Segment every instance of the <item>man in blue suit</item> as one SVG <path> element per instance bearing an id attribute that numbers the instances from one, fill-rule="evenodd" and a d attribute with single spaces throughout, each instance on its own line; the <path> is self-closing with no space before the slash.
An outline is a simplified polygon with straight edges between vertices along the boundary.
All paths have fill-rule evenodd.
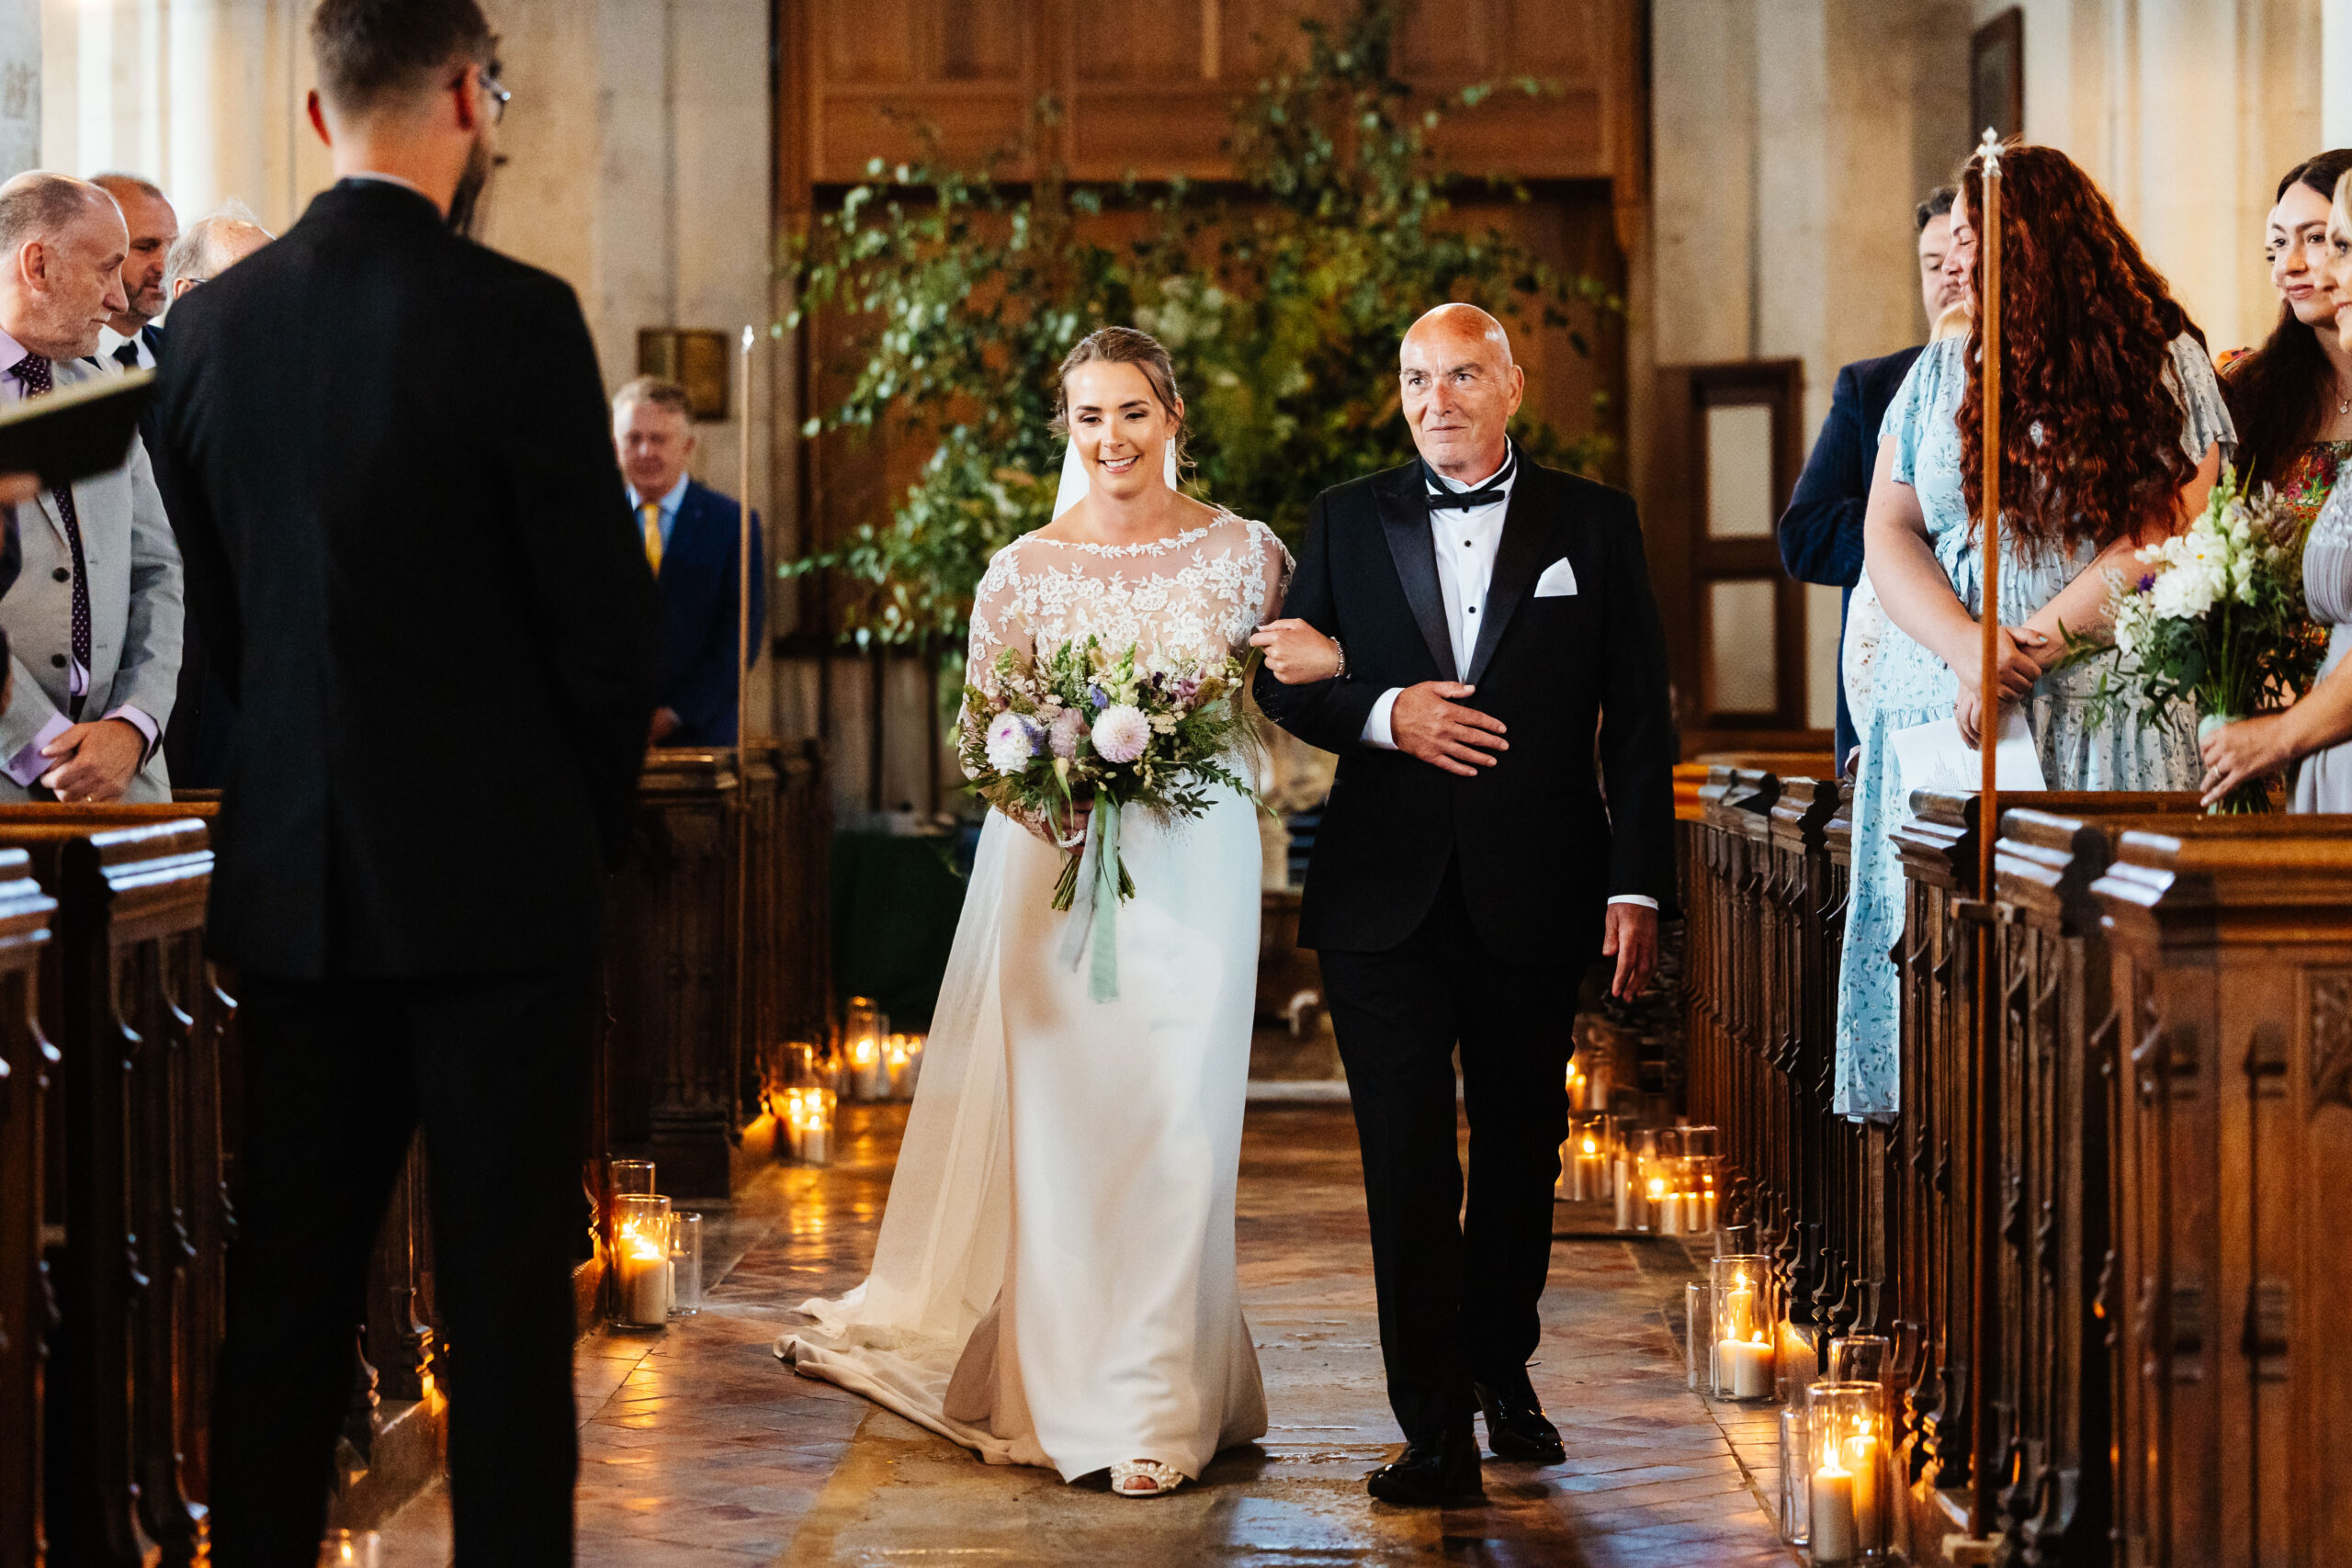
<path id="1" fill-rule="evenodd" d="M 687 477 L 687 462 L 695 446 L 686 391 L 674 382 L 643 376 L 622 387 L 613 400 L 615 438 L 638 530 L 659 582 L 663 615 L 657 703 L 649 744 L 673 746 L 732 746 L 737 738 L 740 540 L 738 502 Z M 756 660 L 763 618 L 763 558 L 757 513 L 752 513 L 750 549 L 752 578 L 748 657 Z"/>
<path id="2" fill-rule="evenodd" d="M 1829 412 L 1777 530 L 1784 567 L 1800 581 L 1841 587 L 1841 649 L 1844 609 L 1860 580 L 1864 559 L 1863 523 L 1884 416 L 1922 348 L 1916 345 L 1885 356 L 1849 364 L 1838 371 Z M 1932 332 L 1949 310 L 1967 308 L 1969 273 L 1944 265 L 1949 245 L 1953 189 L 1939 186 L 1915 209 L 1923 305 Z M 1859 743 L 1841 674 L 1837 687 L 1836 750 L 1841 773 Z"/>

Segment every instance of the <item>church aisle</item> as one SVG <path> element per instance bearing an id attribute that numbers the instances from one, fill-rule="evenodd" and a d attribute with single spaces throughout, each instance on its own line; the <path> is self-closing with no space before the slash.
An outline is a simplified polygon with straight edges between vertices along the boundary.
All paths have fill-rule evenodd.
<path id="1" fill-rule="evenodd" d="M 752 1190 L 718 1231 L 723 1278 L 701 1317 L 650 1337 L 603 1333 L 582 1341 L 577 1366 L 583 1419 L 579 1562 L 587 1567 L 957 1562 L 1067 1565 L 1475 1563 L 1555 1568 L 1790 1563 L 1756 1497 L 1757 1482 L 1703 1401 L 1687 1392 L 1663 1305 L 1679 1295 L 1686 1260 L 1666 1245 L 1578 1239 L 1557 1242 L 1535 1384 L 1564 1430 L 1568 1462 L 1545 1469 L 1488 1462 L 1487 1508 L 1421 1512 L 1374 1506 L 1363 1493 L 1361 1474 L 1391 1453 L 1352 1127 L 1344 1105 L 1253 1107 L 1240 1190 L 1241 1278 L 1274 1421 L 1261 1445 L 1222 1456 L 1201 1484 L 1156 1502 L 1114 1499 L 1100 1483 L 1065 1487 L 1047 1472 L 984 1467 L 957 1448 L 827 1384 L 797 1379 L 770 1357 L 768 1344 L 795 1301 L 851 1284 L 864 1272 L 903 1112 L 863 1111 L 842 1160 L 829 1171 L 779 1171 Z M 385 1534 L 389 1568 L 435 1568 L 447 1561 L 447 1500 L 436 1493 L 411 1506 Z"/>

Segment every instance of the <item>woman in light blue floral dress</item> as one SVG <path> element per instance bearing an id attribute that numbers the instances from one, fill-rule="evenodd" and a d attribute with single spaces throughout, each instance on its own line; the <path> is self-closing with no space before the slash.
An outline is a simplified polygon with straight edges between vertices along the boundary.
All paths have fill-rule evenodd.
<path id="1" fill-rule="evenodd" d="M 2116 716 L 2094 726 L 2088 715 L 2095 669 L 2049 670 L 2064 653 L 2061 628 L 2082 633 L 2102 625 L 2107 575 L 2142 544 L 2177 529 L 2198 509 L 2235 438 L 2202 342 L 2088 177 L 2054 149 L 2014 145 L 2004 153 L 2004 431 L 2000 697 L 2024 705 L 2048 787 L 2065 790 L 2188 789 L 2199 774 L 2190 728 Z M 1834 1110 L 1852 1117 L 1891 1118 L 1899 1107 L 1899 976 L 1891 953 L 1903 935 L 1905 879 L 1890 834 L 1906 818 L 1908 795 L 1890 735 L 1957 714 L 1964 736 L 1998 728 L 1977 692 L 1983 558 L 1973 515 L 1982 503 L 1980 342 L 1973 333 L 1932 344 L 1916 363 L 1886 417 L 1866 524 L 1866 570 L 1889 618 L 1876 660 L 1852 807 L 1854 866 L 1838 992 Z M 1946 267 L 1972 273 L 1983 175 L 1975 159 L 1964 169 Z"/>

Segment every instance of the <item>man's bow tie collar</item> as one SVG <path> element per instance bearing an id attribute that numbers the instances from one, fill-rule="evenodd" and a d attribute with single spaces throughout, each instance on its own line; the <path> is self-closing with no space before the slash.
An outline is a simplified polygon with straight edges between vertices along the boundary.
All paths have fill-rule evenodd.
<path id="1" fill-rule="evenodd" d="M 1428 491 L 1428 503 L 1431 510 L 1457 509 L 1467 511 L 1502 501 L 1507 497 L 1507 487 L 1515 474 L 1516 454 L 1514 447 L 1499 470 L 1484 484 L 1469 491 L 1455 491 L 1442 483 L 1435 472 L 1423 464 Z"/>

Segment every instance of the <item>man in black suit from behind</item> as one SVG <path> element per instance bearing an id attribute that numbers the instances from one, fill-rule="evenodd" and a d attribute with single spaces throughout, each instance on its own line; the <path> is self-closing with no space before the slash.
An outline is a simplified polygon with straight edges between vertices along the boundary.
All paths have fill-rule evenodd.
<path id="1" fill-rule="evenodd" d="M 241 977 L 247 1130 L 212 1448 L 213 1560 L 223 1568 L 311 1568 L 318 1550 L 370 1248 L 395 1175 L 420 1124 L 429 1161 L 437 1299 L 451 1349 L 448 1461 L 458 1564 L 569 1564 L 577 1455 L 571 1386 L 571 1241 L 585 1223 L 578 1168 L 605 875 L 620 853 L 652 706 L 655 589 L 628 524 L 588 328 L 568 286 L 463 238 L 503 104 L 489 25 L 474 0 L 323 0 L 313 14 L 314 120 L 339 176 L 285 236 L 179 301 L 161 393 L 170 508 L 241 726 L 220 820 L 209 940 Z"/>
<path id="2" fill-rule="evenodd" d="M 1472 306 L 1449 304 L 1416 322 L 1400 349 L 1400 398 L 1420 459 L 1325 492 L 1315 501 L 1283 618 L 1252 637 L 1268 654 L 1255 692 L 1275 723 L 1340 759 L 1306 874 L 1299 942 L 1317 952 L 1360 1134 L 1386 1377 L 1407 1451 L 1367 1479 L 1376 1499 L 1430 1506 L 1482 1495 L 1472 1414 L 1480 1409 L 1497 1458 L 1557 1464 L 1564 1451 L 1527 1375 L 1551 1254 L 1554 1185 L 1569 1118 L 1565 1077 L 1579 982 L 1596 956 L 1614 956 L 1613 992 L 1630 998 L 1646 984 L 1675 876 L 1671 773 L 1677 758 L 1664 644 L 1634 502 L 1620 491 L 1529 462 L 1506 434 L 1525 387 L 1501 323 Z M 1455 1046 L 1471 1137 L 1466 1210 L 1456 1142 Z"/>
<path id="3" fill-rule="evenodd" d="M 1841 649 L 1844 615 L 1864 565 L 1863 524 L 1884 417 L 1922 348 L 1915 345 L 1887 355 L 1844 366 L 1836 378 L 1830 411 L 1776 531 L 1784 567 L 1800 581 L 1841 587 Z M 1963 256 L 1947 268 L 1953 190 L 1948 186 L 1933 190 L 1914 210 L 1923 301 L 1932 333 L 1949 311 L 1968 310 L 1970 278 Z M 1836 752 L 1841 773 L 1860 741 L 1847 697 L 1841 662 L 1837 698 Z"/>

